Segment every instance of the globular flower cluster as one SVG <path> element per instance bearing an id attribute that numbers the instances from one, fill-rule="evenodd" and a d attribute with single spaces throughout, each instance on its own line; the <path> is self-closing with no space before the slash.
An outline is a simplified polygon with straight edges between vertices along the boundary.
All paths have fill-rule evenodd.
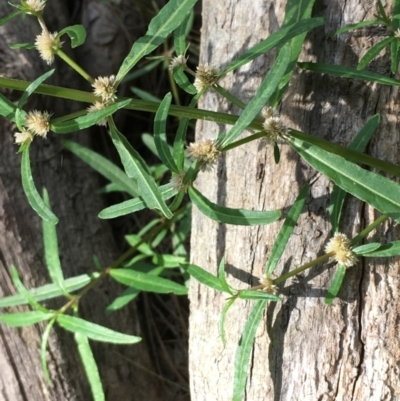
<path id="1" fill-rule="evenodd" d="M 199 167 L 201 171 L 211 170 L 220 155 L 220 151 L 215 141 L 208 139 L 199 142 L 191 143 L 187 149 L 188 157 L 193 161 L 197 161 Z"/>
<path id="2" fill-rule="evenodd" d="M 44 29 L 41 34 L 36 37 L 35 45 L 39 53 L 41 58 L 50 66 L 54 61 L 55 55 L 55 51 L 61 47 L 63 43 L 59 41 L 59 38 L 57 38 L 57 32 L 51 33 Z"/>
<path id="3" fill-rule="evenodd" d="M 179 191 L 183 190 L 186 192 L 190 184 L 184 184 L 184 178 L 185 174 L 186 173 L 182 172 L 178 174 L 173 176 L 172 177 L 170 180 L 171 185 L 175 190 Z"/>
<path id="4" fill-rule="evenodd" d="M 26 0 L 26 6 L 27 10 L 26 13 L 29 14 L 36 14 L 42 12 L 46 4 L 46 0 Z"/>
<path id="5" fill-rule="evenodd" d="M 106 104 L 102 103 L 103 102 L 96 101 L 94 104 L 87 108 L 87 110 L 89 113 L 93 112 L 98 111 L 106 107 Z M 107 126 L 107 120 L 106 118 L 97 122 L 96 125 L 101 126 Z"/>
<path id="6" fill-rule="evenodd" d="M 172 58 L 169 64 L 169 70 L 172 71 L 176 68 L 180 66 L 181 66 L 184 68 L 186 68 L 187 64 L 187 58 L 184 57 L 184 55 L 179 55 L 173 58 Z"/>
<path id="7" fill-rule="evenodd" d="M 34 111 L 29 112 L 27 116 L 25 121 L 25 125 L 21 132 L 14 133 L 15 143 L 20 145 L 32 142 L 34 136 L 39 136 L 45 139 L 50 129 L 50 120 L 51 114 L 46 111 L 42 112 L 37 110 L 32 110 Z"/>
<path id="8" fill-rule="evenodd" d="M 267 106 L 262 110 L 261 114 L 265 119 L 263 124 L 263 128 L 265 132 L 265 136 L 268 143 L 273 144 L 283 138 L 287 133 L 287 127 L 283 123 L 276 109 Z"/>
<path id="9" fill-rule="evenodd" d="M 214 66 L 206 64 L 197 66 L 195 82 L 193 84 L 198 92 L 204 91 L 210 88 L 217 83 L 219 77 L 219 73 L 218 69 Z"/>
<path id="10" fill-rule="evenodd" d="M 273 284 L 273 280 L 272 279 L 268 277 L 265 277 L 260 279 L 260 283 L 263 287 L 263 291 L 267 292 L 271 294 L 277 294 L 277 287 Z"/>
<path id="11" fill-rule="evenodd" d="M 351 267 L 357 263 L 357 257 L 352 250 L 350 241 L 346 235 L 341 233 L 335 233 L 335 235 L 330 239 L 325 248 L 325 253 L 333 253 L 333 257 L 336 262 L 347 267 Z"/>

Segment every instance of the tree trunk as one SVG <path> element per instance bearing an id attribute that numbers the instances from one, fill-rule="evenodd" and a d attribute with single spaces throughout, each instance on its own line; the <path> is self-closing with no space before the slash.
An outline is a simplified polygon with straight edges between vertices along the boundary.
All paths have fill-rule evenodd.
<path id="1" fill-rule="evenodd" d="M 257 333 L 250 361 L 245 397 L 246 401 L 277 400 L 364 400 L 400 400 L 399 371 L 400 349 L 398 333 L 400 298 L 399 262 L 393 259 L 362 259 L 358 264 L 347 271 L 341 292 L 332 305 L 325 305 L 324 297 L 335 271 L 335 264 L 327 263 L 317 266 L 279 287 L 283 302 L 269 303 Z M 260 141 L 250 143 L 223 154 L 213 172 L 202 172 L 194 185 L 213 202 L 230 207 L 263 210 L 283 209 L 285 215 L 305 183 L 311 184 L 306 204 L 276 272 L 278 276 L 324 254 L 324 246 L 332 235 L 327 208 L 332 186 L 326 178 L 311 168 L 287 145 L 281 145 L 281 162 L 275 165 L 272 147 L 266 146 Z M 382 122 L 368 149 L 368 153 L 394 163 L 399 159 L 399 148 L 397 88 L 367 84 L 363 82 L 324 76 L 297 69 L 282 104 L 280 114 L 288 126 L 346 146 L 369 118 L 377 112 L 382 114 Z M 190 294 L 191 307 L 190 324 L 190 372 L 192 401 L 214 400 L 223 401 L 232 399 L 235 351 L 245 322 L 255 302 L 237 300 L 228 312 L 225 325 L 227 344 L 223 346 L 219 332 L 219 318 L 227 297 L 192 280 Z M 194 207 L 191 246 L 191 261 L 216 275 L 219 260 L 225 256 L 228 283 L 239 290 L 257 285 L 283 220 L 267 226 L 247 227 L 219 224 L 207 218 Z M 201 51 L 201 61 L 223 67 L 231 60 L 278 29 L 283 20 L 286 1 L 278 0 L 223 2 L 204 0 Z M 326 25 L 309 34 L 300 60 L 355 66 L 360 56 L 376 42 L 382 40 L 382 32 L 373 27 L 333 37 L 326 36 L 344 25 L 374 18 L 375 2 L 338 1 L 317 2 L 313 15 L 327 17 Z M 248 103 L 273 61 L 273 53 L 268 53 L 223 79 L 220 84 L 244 101 Z M 351 238 L 380 214 L 355 198 L 348 197 L 341 231 Z M 239 114 L 215 93 L 209 90 L 202 99 L 201 108 Z M 370 235 L 369 241 L 390 242 L 398 237 L 398 228 L 389 222 Z M 219 133 L 230 128 L 203 121 L 198 124 L 196 140 L 207 138 L 215 139 Z M 390 61 L 386 53 L 371 65 L 374 71 L 389 75 Z M 390 14 L 393 4 L 389 1 L 387 10 Z"/>
<path id="2" fill-rule="evenodd" d="M 37 137 L 31 147 L 31 163 L 37 189 L 47 186 L 53 210 L 60 219 L 57 229 L 62 264 L 66 278 L 96 271 L 92 258 L 95 254 L 105 268 L 119 255 L 113 236 L 110 225 L 98 219 L 97 214 L 105 206 L 96 191 L 99 187 L 97 176 L 90 168 L 62 148 L 61 137 L 49 133 L 47 141 Z M 92 398 L 72 334 L 56 328 L 51 334 L 48 347 L 48 360 L 52 383 L 49 387 L 45 382 L 40 360 L 40 340 L 45 325 L 37 325 L 17 330 L 1 324 L 0 329 L 0 401 L 21 401 L 88 400 Z M 20 174 L 20 157 L 13 142 L 14 126 L 2 118 L 1 122 L 2 142 L 0 150 L 1 169 L 0 180 L 0 297 L 16 293 L 11 281 L 10 266 L 15 264 L 27 288 L 37 287 L 49 282 L 44 260 L 40 219 L 30 207 L 22 190 Z M 99 368 L 107 400 L 160 400 L 158 379 L 148 373 L 153 369 L 145 341 L 133 346 L 117 346 L 101 343 L 91 343 Z M 16 18 L 1 28 L 0 45 L 2 57 L 0 62 L 2 74 L 9 77 L 32 80 L 50 68 L 38 56 L 36 51 L 13 51 L 8 48 L 8 43 L 31 42 L 40 29 L 34 18 Z M 105 316 L 105 308 L 121 290 L 120 286 L 109 280 L 85 297 L 79 313 L 86 319 L 125 333 L 143 335 L 135 304 L 116 313 Z M 52 31 L 71 24 L 66 2 L 53 0 L 46 6 L 45 17 Z M 58 115 L 64 115 L 77 110 L 76 106 L 59 100 L 40 98 L 36 96 L 28 105 L 28 109 L 48 110 Z M 82 87 L 83 82 L 59 59 L 56 63 L 57 71 L 50 83 L 68 87 Z M 89 146 L 88 136 L 81 131 L 74 139 Z M 10 7 L 3 1 L 0 6 L 0 19 L 10 12 Z M 6 92 L 8 97 L 17 101 L 22 94 Z M 51 302 L 49 307 L 58 308 L 63 304 Z M 26 310 L 19 306 L 15 311 Z"/>

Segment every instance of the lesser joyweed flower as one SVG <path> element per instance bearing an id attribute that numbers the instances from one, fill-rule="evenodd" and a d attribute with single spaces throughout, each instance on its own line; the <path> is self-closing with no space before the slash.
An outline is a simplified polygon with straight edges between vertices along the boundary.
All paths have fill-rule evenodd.
<path id="1" fill-rule="evenodd" d="M 94 104 L 87 108 L 87 111 L 90 113 L 101 110 L 102 109 L 106 107 L 106 106 L 104 103 L 96 101 Z M 96 125 L 101 126 L 107 126 L 107 119 L 105 118 L 96 123 Z"/>
<path id="2" fill-rule="evenodd" d="M 22 132 L 18 132 L 14 134 L 15 141 L 15 145 L 16 144 L 20 145 L 32 142 L 33 138 L 33 137 L 32 133 L 26 130 L 22 130 Z"/>
<path id="3" fill-rule="evenodd" d="M 182 172 L 178 174 L 171 177 L 173 178 L 170 179 L 170 183 L 173 188 L 177 191 L 185 190 L 185 193 L 190 185 L 191 184 L 184 184 L 184 178 L 185 174 L 186 173 Z"/>
<path id="4" fill-rule="evenodd" d="M 187 57 L 186 59 L 183 55 L 179 55 L 171 59 L 169 66 L 169 70 L 172 71 L 176 68 L 180 66 L 181 66 L 184 68 L 186 67 L 187 63 Z"/>
<path id="5" fill-rule="evenodd" d="M 194 161 L 197 160 L 199 164 L 200 169 L 203 171 L 210 170 L 213 166 L 217 160 L 220 154 L 220 151 L 216 145 L 215 141 L 209 140 L 211 139 L 206 139 L 206 140 L 199 142 L 192 143 L 188 146 L 187 151 L 189 158 Z"/>
<path id="6" fill-rule="evenodd" d="M 267 292 L 271 294 L 276 294 L 277 292 L 277 287 L 273 284 L 273 280 L 271 278 L 265 277 L 260 279 L 260 283 L 263 287 L 263 291 Z"/>
<path id="7" fill-rule="evenodd" d="M 102 99 L 103 103 L 108 104 L 113 103 L 117 99 L 115 86 L 116 80 L 116 76 L 112 75 L 108 77 L 97 77 L 92 85 L 94 89 L 94 95 Z"/>
<path id="8" fill-rule="evenodd" d="M 47 134 L 50 129 L 50 119 L 51 115 L 46 111 L 42 112 L 37 110 L 35 110 L 28 113 L 25 123 L 26 129 L 30 131 L 33 135 L 37 135 L 46 138 Z"/>
<path id="9" fill-rule="evenodd" d="M 276 142 L 287 134 L 287 127 L 283 123 L 280 118 L 279 113 L 274 109 L 267 106 L 263 109 L 261 113 L 265 120 L 263 124 L 263 127 L 267 141 L 272 144 Z"/>
<path id="10" fill-rule="evenodd" d="M 44 29 L 41 34 L 36 37 L 35 45 L 38 51 L 39 51 L 40 57 L 50 65 L 54 62 L 55 52 L 56 49 L 61 48 L 62 44 L 57 37 L 57 32 L 51 33 Z"/>
<path id="11" fill-rule="evenodd" d="M 33 13 L 36 14 L 42 11 L 44 8 L 46 4 L 46 0 L 26 0 L 26 7 L 28 11 L 25 11 L 29 14 Z"/>
<path id="12" fill-rule="evenodd" d="M 197 66 L 196 76 L 195 80 L 193 84 L 199 93 L 200 91 L 206 90 L 210 88 L 217 83 L 219 78 L 218 74 L 219 72 L 215 66 L 208 65 L 207 64 Z"/>
<path id="13" fill-rule="evenodd" d="M 332 257 L 340 264 L 346 267 L 350 267 L 357 263 L 357 257 L 352 250 L 350 245 L 350 241 L 345 234 L 339 233 L 335 233 L 334 237 L 331 238 L 325 248 L 325 253 L 334 253 Z"/>

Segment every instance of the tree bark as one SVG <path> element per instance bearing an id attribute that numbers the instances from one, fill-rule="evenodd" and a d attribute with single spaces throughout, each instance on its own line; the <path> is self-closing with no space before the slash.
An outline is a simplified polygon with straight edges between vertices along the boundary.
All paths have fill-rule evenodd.
<path id="1" fill-rule="evenodd" d="M 60 220 L 57 229 L 62 264 L 66 278 L 96 271 L 91 257 L 96 254 L 104 268 L 118 256 L 119 251 L 114 240 L 110 225 L 98 219 L 97 214 L 104 207 L 103 201 L 96 192 L 99 187 L 97 176 L 90 168 L 62 148 L 60 136 L 49 134 L 47 141 L 37 137 L 31 147 L 31 163 L 37 188 L 47 187 L 53 210 Z M 45 325 L 37 325 L 20 329 L 10 328 L 2 324 L 0 330 L 0 401 L 13 401 L 88 400 L 92 398 L 72 334 L 56 328 L 51 334 L 48 347 L 48 360 L 52 383 L 49 387 L 45 382 L 40 360 L 40 340 Z M 15 264 L 27 288 L 37 287 L 49 282 L 44 261 L 41 224 L 40 219 L 30 207 L 22 190 L 20 174 L 20 155 L 16 154 L 17 148 L 13 143 L 14 126 L 1 118 L 2 144 L 0 150 L 1 169 L 0 174 L 0 297 L 15 293 L 11 280 L 10 265 Z M 91 343 L 98 364 L 107 400 L 160 400 L 159 380 L 147 372 L 153 370 L 145 341 L 133 346 L 117 346 L 101 343 Z M 13 51 L 8 48 L 8 43 L 31 42 L 39 32 L 38 23 L 32 18 L 17 18 L 0 28 L 1 72 L 8 77 L 33 80 L 49 68 L 35 51 Z M 134 304 L 116 313 L 105 315 L 105 308 L 121 291 L 121 287 L 109 279 L 85 297 L 80 307 L 80 315 L 86 319 L 122 332 L 137 335 L 143 335 L 138 316 L 138 312 Z M 67 26 L 71 22 L 66 2 L 53 0 L 47 4 L 45 12 L 51 31 Z M 28 105 L 28 109 L 48 110 L 56 115 L 64 115 L 77 110 L 77 106 L 63 101 L 34 96 Z M 83 82 L 58 59 L 56 63 L 57 71 L 51 79 L 52 84 L 75 88 L 82 87 Z M 91 143 L 87 134 L 81 132 L 72 138 L 87 146 Z M 1 19 L 10 12 L 10 7 L 3 1 L 0 6 Z M 5 95 L 17 101 L 22 93 L 8 91 Z M 61 302 L 48 302 L 48 307 L 55 308 L 62 306 Z M 27 310 L 21 306 L 13 311 Z"/>
<path id="2" fill-rule="evenodd" d="M 398 259 L 364 259 L 347 271 L 341 292 L 332 305 L 325 305 L 324 297 L 335 271 L 335 264 L 327 263 L 317 266 L 278 288 L 284 299 L 279 303 L 269 303 L 257 333 L 250 362 L 245 401 L 316 400 L 357 401 L 400 400 L 399 372 L 400 350 L 398 335 L 400 296 L 399 266 Z M 325 177 L 311 168 L 287 145 L 281 145 L 281 162 L 275 165 L 272 148 L 259 141 L 250 143 L 223 154 L 213 172 L 202 172 L 195 183 L 196 187 L 213 202 L 230 207 L 263 210 L 283 209 L 285 215 L 305 183 L 311 184 L 306 205 L 276 271 L 277 275 L 291 270 L 323 254 L 324 246 L 332 235 L 327 208 L 332 185 Z M 288 126 L 346 146 L 369 118 L 377 112 L 382 114 L 382 122 L 368 149 L 368 153 L 394 163 L 399 159 L 399 148 L 397 88 L 319 75 L 296 69 L 291 84 L 280 109 L 281 115 Z M 214 400 L 223 401 L 232 399 L 235 352 L 246 320 L 254 302 L 237 300 L 228 312 L 225 325 L 227 344 L 223 346 L 219 332 L 219 318 L 227 297 L 192 280 L 190 292 L 191 312 L 190 317 L 189 362 L 192 401 Z M 194 207 L 191 243 L 191 261 L 216 275 L 220 259 L 225 256 L 228 283 L 239 290 L 257 285 L 283 220 L 267 226 L 247 227 L 219 224 L 207 218 Z M 285 0 L 217 2 L 204 0 L 201 51 L 201 61 L 222 67 L 279 28 L 284 16 Z M 321 62 L 355 67 L 360 57 L 376 42 L 382 40 L 382 30 L 371 28 L 331 37 L 326 36 L 344 25 L 374 18 L 375 2 L 366 2 L 337 0 L 317 2 L 313 15 L 327 17 L 327 24 L 308 35 L 300 60 Z M 273 62 L 273 53 L 261 56 L 252 63 L 224 77 L 220 84 L 247 103 L 250 99 Z M 380 214 L 356 199 L 348 196 L 341 230 L 351 238 Z M 226 112 L 239 113 L 216 93 L 209 91 L 202 97 L 201 108 Z M 213 139 L 230 128 L 203 121 L 198 123 L 196 140 Z M 371 234 L 367 241 L 388 242 L 397 238 L 400 230 L 390 222 Z M 389 75 L 391 62 L 385 53 L 372 63 L 371 69 Z M 390 13 L 393 3 L 388 1 L 386 10 Z"/>

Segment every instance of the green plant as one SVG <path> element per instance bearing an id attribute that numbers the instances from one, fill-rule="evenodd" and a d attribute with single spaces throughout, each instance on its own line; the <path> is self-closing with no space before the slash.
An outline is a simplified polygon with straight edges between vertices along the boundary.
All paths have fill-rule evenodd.
<path id="1" fill-rule="evenodd" d="M 381 223 L 389 218 L 398 221 L 400 217 L 400 186 L 394 181 L 357 165 L 363 164 L 400 177 L 400 168 L 362 153 L 379 122 L 379 115 L 372 117 L 347 149 L 284 126 L 276 110 L 288 85 L 307 32 L 323 24 L 323 18 L 311 18 L 313 0 L 304 3 L 300 11 L 295 1 L 288 1 L 285 20 L 280 30 L 246 52 L 221 71 L 212 66 L 200 65 L 195 73 L 186 66 L 186 27 L 196 0 L 171 0 L 152 21 L 145 36 L 137 41 L 121 66 L 117 76 L 93 78 L 61 51 L 60 36 L 68 35 L 74 48 L 85 41 L 85 30 L 80 26 L 67 27 L 55 35 L 49 33 L 42 17 L 45 1 L 29 0 L 15 6 L 20 10 L 0 22 L 4 23 L 19 15 L 30 14 L 37 17 L 43 30 L 35 45 L 23 45 L 29 48 L 36 47 L 49 65 L 55 56 L 59 56 L 95 87 L 91 93 L 42 84 L 54 71 L 48 72 L 31 83 L 0 77 L 0 86 L 24 91 L 17 106 L 0 95 L 0 114 L 16 123 L 19 130 L 15 137 L 22 154 L 21 168 L 22 182 L 29 203 L 42 219 L 46 263 L 53 283 L 30 291 L 23 287 L 16 271 L 12 268 L 14 284 L 20 294 L 0 300 L 1 308 L 29 303 L 34 311 L 1 315 L 0 320 L 17 327 L 42 321 L 49 321 L 43 336 L 42 361 L 46 373 L 45 353 L 48 336 L 54 324 L 73 332 L 96 400 L 104 400 L 96 366 L 87 339 L 127 343 L 134 343 L 141 340 L 85 321 L 79 317 L 78 301 L 107 276 L 127 286 L 127 290 L 108 307 L 109 312 L 121 307 L 135 298 L 140 291 L 171 292 L 182 296 L 187 293 L 187 287 L 159 276 L 170 267 L 180 266 L 192 277 L 214 289 L 228 294 L 229 298 L 221 317 L 221 337 L 224 342 L 224 320 L 230 306 L 239 299 L 255 300 L 255 305 L 245 326 L 235 359 L 234 401 L 242 400 L 245 389 L 248 363 L 256 329 L 267 301 L 280 302 L 276 285 L 332 257 L 338 262 L 337 272 L 327 293 L 326 302 L 330 304 L 339 291 L 347 269 L 360 257 L 387 257 L 400 254 L 400 243 L 356 245 Z M 334 236 L 327 246 L 325 255 L 276 278 L 272 276 L 304 205 L 308 188 L 303 189 L 286 217 L 266 265 L 265 277 L 260 279 L 260 285 L 246 290 L 237 290 L 229 286 L 225 278 L 223 259 L 220 264 L 217 278 L 199 266 L 187 263 L 185 255 L 158 255 L 154 248 L 167 228 L 186 214 L 188 206 L 181 206 L 186 191 L 190 199 L 207 217 L 226 224 L 253 225 L 268 224 L 281 218 L 281 211 L 257 211 L 229 208 L 215 204 L 192 186 L 200 172 L 212 167 L 220 154 L 259 138 L 266 138 L 274 148 L 277 163 L 280 143 L 289 144 L 302 158 L 336 184 L 330 212 Z M 63 140 L 65 148 L 79 156 L 111 182 L 112 188 L 127 192 L 131 199 L 105 209 L 99 214 L 99 218 L 110 219 L 148 208 L 156 211 L 160 217 L 152 221 L 140 233 L 126 237 L 131 248 L 110 266 L 94 273 L 65 280 L 59 259 L 55 224 L 59 221 L 51 209 L 46 191 L 41 196 L 33 181 L 28 150 L 37 136 L 45 137 L 51 131 L 57 134 L 68 134 L 95 124 L 107 124 L 112 141 L 120 156 L 124 171 L 91 150 L 71 141 Z M 162 101 L 119 99 L 116 94 L 117 88 L 141 59 L 163 44 L 170 34 L 174 34 L 174 45 L 177 56 L 171 60 L 170 69 L 177 85 L 194 97 L 188 106 L 172 105 L 172 94 L 167 94 Z M 143 159 L 116 126 L 112 114 L 123 108 L 155 113 L 153 147 L 166 170 L 172 173 L 171 183 L 160 186 Z M 250 102 L 246 105 L 218 84 L 219 78 L 276 47 L 278 51 L 275 62 Z M 344 197 L 346 192 L 364 201 L 383 214 L 351 240 L 338 232 Z M 91 103 L 90 109 L 55 119 L 47 112 L 25 112 L 22 107 L 33 92 Z M 185 151 L 185 139 L 189 119 L 205 119 L 232 125 L 230 131 L 215 139 L 192 144 Z M 398 80 L 370 72 L 343 67 L 299 62 L 301 68 L 390 85 L 400 85 Z M 239 116 L 195 109 L 198 99 L 207 90 L 215 90 L 244 111 Z M 386 45 L 391 44 L 393 69 L 398 67 L 397 13 L 390 21 L 379 1 L 377 21 L 389 27 L 391 36 L 363 58 L 362 68 Z M 181 120 L 172 147 L 167 142 L 166 121 L 168 116 L 179 116 Z M 39 301 L 65 295 L 67 303 L 57 311 L 45 309 Z M 246 128 L 258 132 L 243 139 L 237 139 Z M 180 238 L 184 233 L 177 233 L 177 244 Z M 191 83 L 188 75 L 196 77 Z M 73 316 L 66 314 L 71 309 Z"/>

